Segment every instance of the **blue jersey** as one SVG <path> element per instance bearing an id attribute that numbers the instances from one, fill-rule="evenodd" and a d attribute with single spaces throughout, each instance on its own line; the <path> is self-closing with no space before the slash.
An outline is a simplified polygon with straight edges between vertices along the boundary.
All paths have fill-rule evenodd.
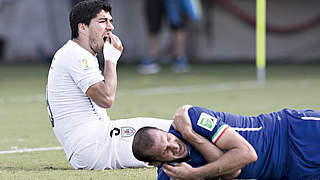
<path id="1" fill-rule="evenodd" d="M 192 107 L 187 111 L 191 121 L 193 130 L 215 144 L 227 128 L 232 128 L 247 140 L 254 148 L 258 156 L 258 160 L 248 165 L 242 169 L 241 174 L 236 178 L 278 179 L 315 178 L 320 177 L 320 155 L 319 151 L 320 145 L 320 113 L 309 110 L 298 111 L 289 109 L 285 109 L 281 111 L 267 114 L 263 114 L 254 117 L 214 111 L 199 107 Z M 186 142 L 189 151 L 190 159 L 187 163 L 194 167 L 202 166 L 207 163 L 201 155 L 190 144 Z M 162 170 L 159 166 L 158 173 L 158 179 L 170 179 Z M 180 134 L 171 127 L 169 132 L 174 134 L 185 142 Z M 309 145 L 307 148 L 302 145 Z"/>

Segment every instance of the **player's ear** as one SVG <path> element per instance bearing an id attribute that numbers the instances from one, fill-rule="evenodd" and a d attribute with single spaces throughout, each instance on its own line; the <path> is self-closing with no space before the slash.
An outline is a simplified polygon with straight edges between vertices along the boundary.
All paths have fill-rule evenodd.
<path id="1" fill-rule="evenodd" d="M 147 164 L 150 166 L 154 166 L 156 167 L 162 164 L 159 162 L 152 162 Z"/>
<path id="2" fill-rule="evenodd" d="M 86 25 L 83 23 L 79 23 L 78 26 L 78 31 L 81 32 L 85 31 L 87 26 L 88 25 Z"/>

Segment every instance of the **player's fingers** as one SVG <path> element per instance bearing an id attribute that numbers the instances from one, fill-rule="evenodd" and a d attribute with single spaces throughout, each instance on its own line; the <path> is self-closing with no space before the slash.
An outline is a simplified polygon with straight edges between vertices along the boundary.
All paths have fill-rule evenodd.
<path id="1" fill-rule="evenodd" d="M 168 171 L 174 171 L 175 167 L 174 169 L 174 166 L 166 164 L 163 164 L 163 169 L 167 170 Z"/>
<path id="2" fill-rule="evenodd" d="M 121 40 L 115 35 L 111 33 L 110 34 L 111 43 L 113 43 L 115 45 L 121 45 Z"/>
<path id="3" fill-rule="evenodd" d="M 106 42 L 109 42 L 111 45 L 111 39 L 109 34 L 108 34 L 104 37 L 106 38 Z"/>
<path id="4" fill-rule="evenodd" d="M 176 177 L 175 173 L 165 168 L 163 168 L 163 171 L 169 176 L 175 179 L 176 179 Z"/>
<path id="5" fill-rule="evenodd" d="M 163 169 L 166 170 L 170 168 L 171 167 L 167 164 L 163 164 Z"/>
<path id="6" fill-rule="evenodd" d="M 121 41 L 116 35 L 113 34 L 110 36 L 111 40 L 111 44 L 117 49 L 122 52 L 123 51 L 123 47 Z"/>
<path id="7" fill-rule="evenodd" d="M 182 162 L 178 164 L 177 163 L 176 167 L 181 167 L 188 166 L 190 165 L 185 162 Z"/>

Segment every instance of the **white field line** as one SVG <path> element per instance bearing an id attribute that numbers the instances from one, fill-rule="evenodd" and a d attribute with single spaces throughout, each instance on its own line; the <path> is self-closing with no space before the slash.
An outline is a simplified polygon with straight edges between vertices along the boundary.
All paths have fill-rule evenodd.
<path id="1" fill-rule="evenodd" d="M 30 152 L 45 151 L 61 150 L 64 149 L 60 146 L 56 146 L 58 147 L 51 147 L 35 148 L 28 148 L 20 149 L 12 150 L 4 151 L 0 151 L 0 154 L 10 154 L 17 153 Z"/>
<path id="2" fill-rule="evenodd" d="M 207 91 L 212 92 L 243 89 L 247 89 L 258 88 L 256 81 L 250 81 L 248 82 L 226 83 L 222 83 L 210 85 L 201 85 L 179 86 L 173 86 L 153 88 L 148 88 L 129 90 L 123 90 L 118 92 L 118 96 L 123 96 L 127 95 L 136 96 L 147 96 L 156 95 L 177 94 L 182 93 L 205 92 Z M 20 96 L 14 97 L 0 98 L 0 104 L 10 103 L 33 102 L 40 102 L 45 101 L 45 94 L 37 94 L 35 95 Z M 20 153 L 23 152 L 45 151 L 54 150 L 59 150 L 63 147 L 48 147 L 46 148 L 30 148 L 13 150 L 5 151 L 0 151 L 0 154 Z"/>
<path id="3" fill-rule="evenodd" d="M 163 95 L 176 94 L 185 93 L 208 92 L 230 91 L 231 90 L 239 90 L 259 88 L 258 84 L 254 81 L 244 81 L 240 82 L 220 83 L 207 85 L 201 84 L 196 85 L 180 86 L 167 86 L 152 88 L 146 88 L 127 90 L 118 90 L 117 96 L 128 96 L 126 95 L 135 96 L 142 96 Z M 29 95 L 10 97 L 0 97 L 0 104 L 13 103 L 17 103 L 40 102 L 45 102 L 45 94 L 35 94 L 33 95 Z"/>
<path id="4" fill-rule="evenodd" d="M 259 86 L 256 81 L 241 81 L 239 82 L 218 83 L 212 84 L 199 84 L 195 85 L 175 86 L 165 86 L 152 88 L 130 89 L 122 90 L 118 90 L 117 96 L 143 96 L 164 95 L 177 94 L 188 93 L 211 92 L 218 92 L 225 91 L 240 90 L 253 89 L 264 88 Z M 43 102 L 45 101 L 45 94 L 35 94 L 33 95 L 29 95 L 9 97 L 0 97 L 0 104 L 15 103 Z M 294 81 L 295 86 L 300 86 L 307 87 L 315 82 L 312 80 L 301 80 L 299 81 Z M 272 84 L 279 88 L 286 87 L 287 89 L 290 85 L 287 81 L 283 81 L 279 80 L 280 81 L 273 81 Z"/>
<path id="5" fill-rule="evenodd" d="M 215 92 L 224 91 L 235 90 L 252 89 L 259 88 L 259 85 L 255 82 L 257 81 L 243 81 L 243 82 L 221 83 L 205 85 L 196 85 L 174 86 L 163 87 L 153 88 L 147 88 L 131 90 L 124 90 L 117 92 L 118 96 L 128 95 L 143 96 L 161 95 L 178 94 L 187 93 L 208 92 Z"/>
<path id="6" fill-rule="evenodd" d="M 141 96 L 159 95 L 174 94 L 184 93 L 205 92 L 213 92 L 233 90 L 240 90 L 260 88 L 256 81 L 241 81 L 243 82 L 220 83 L 209 85 L 201 85 L 179 86 L 173 86 L 153 88 L 147 88 L 128 90 L 118 90 L 118 96 L 123 96 L 127 95 L 134 96 L 132 95 Z M 41 102 L 45 101 L 45 94 L 36 94 L 35 95 L 31 95 L 11 97 L 6 97 L 0 98 L 0 104 L 9 103 L 33 102 Z M 62 150 L 63 148 L 59 146 L 55 147 L 33 148 L 20 149 L 4 151 L 0 151 L 0 154 L 7 154 L 27 152 L 44 151 L 58 150 Z M 306 80 L 303 80 L 298 83 L 305 84 L 310 82 Z M 281 81 L 277 82 L 281 86 L 288 87 Z"/>
<path id="7" fill-rule="evenodd" d="M 176 94 L 183 93 L 206 92 L 214 92 L 232 90 L 246 89 L 259 88 L 255 81 L 244 81 L 246 82 L 227 83 L 223 83 L 208 85 L 201 85 L 179 86 L 158 87 L 156 88 L 147 88 L 128 90 L 122 90 L 118 91 L 118 96 L 124 96 L 128 95 L 133 96 L 146 96 L 157 95 Z M 45 101 L 45 94 L 34 94 L 36 95 L 31 95 L 11 97 L 0 98 L 0 104 L 12 103 L 31 102 L 41 102 Z M 43 151 L 59 150 L 64 149 L 61 147 L 46 147 L 42 148 L 29 148 L 12 150 L 4 151 L 0 151 L 0 154 L 8 154 L 28 152 Z"/>
<path id="8" fill-rule="evenodd" d="M 0 98 L 0 104 L 13 103 L 20 103 L 27 102 L 25 103 L 34 102 L 41 102 L 45 100 L 45 95 L 43 94 L 35 94 L 33 95 L 16 96 L 14 97 L 4 97 Z"/>

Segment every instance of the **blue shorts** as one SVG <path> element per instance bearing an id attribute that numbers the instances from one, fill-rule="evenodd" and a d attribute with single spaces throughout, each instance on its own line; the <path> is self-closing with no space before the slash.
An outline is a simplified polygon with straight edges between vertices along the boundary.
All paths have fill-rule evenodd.
<path id="1" fill-rule="evenodd" d="M 320 112 L 311 110 L 295 110 L 287 109 L 285 110 L 288 120 L 288 147 L 287 164 L 287 168 L 286 179 L 316 179 L 320 178 Z"/>
<path id="2" fill-rule="evenodd" d="M 151 33 L 158 33 L 161 29 L 161 27 L 163 23 L 162 21 L 165 16 L 169 21 L 170 27 L 172 30 L 176 30 L 184 28 L 185 24 L 185 11 L 182 4 L 182 0 L 145 0 L 145 14 L 148 31 Z"/>

